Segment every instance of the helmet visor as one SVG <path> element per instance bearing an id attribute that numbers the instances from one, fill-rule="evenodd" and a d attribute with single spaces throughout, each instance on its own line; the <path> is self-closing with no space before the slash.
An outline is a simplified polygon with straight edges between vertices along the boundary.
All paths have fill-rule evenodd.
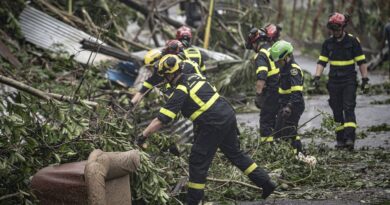
<path id="1" fill-rule="evenodd" d="M 340 31 L 342 29 L 342 25 L 333 23 L 328 23 L 327 25 L 328 29 L 332 30 L 333 31 Z"/>

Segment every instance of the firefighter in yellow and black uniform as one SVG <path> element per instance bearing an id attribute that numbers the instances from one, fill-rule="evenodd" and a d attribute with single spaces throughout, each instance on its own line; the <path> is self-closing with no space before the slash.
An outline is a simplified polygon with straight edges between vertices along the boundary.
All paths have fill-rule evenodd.
<path id="1" fill-rule="evenodd" d="M 148 126 L 137 139 L 136 143 L 141 146 L 149 136 L 160 129 L 163 124 L 167 124 L 175 118 L 180 111 L 184 117 L 193 121 L 194 126 L 198 127 L 197 133 L 195 131 L 194 141 L 189 159 L 189 176 L 187 200 L 187 204 L 192 205 L 198 205 L 204 195 L 204 190 L 206 181 L 207 173 L 218 147 L 231 162 L 241 170 L 259 187 L 263 189 L 262 197 L 266 198 L 272 193 L 275 188 L 275 184 L 271 181 L 267 173 L 262 169 L 247 155 L 240 148 L 240 144 L 237 135 L 238 131 L 235 113 L 230 104 L 218 94 L 215 87 L 210 84 L 203 76 L 196 74 L 186 74 L 182 72 L 183 62 L 175 55 L 166 55 L 159 61 L 158 73 L 168 82 L 172 85 L 174 89 L 173 93 L 166 103 L 160 110 L 158 115 Z"/>
<path id="2" fill-rule="evenodd" d="M 291 139 L 291 144 L 296 154 L 302 155 L 302 144 L 299 136 L 297 132 L 298 125 L 300 118 L 304 111 L 305 105 L 303 95 L 303 84 L 304 82 L 303 73 L 299 65 L 295 61 L 293 55 L 293 46 L 288 42 L 282 40 L 275 43 L 270 50 L 271 59 L 276 63 L 277 63 L 280 69 L 280 86 L 278 91 L 280 95 L 280 109 L 277 116 L 276 129 L 276 138 Z"/>
<path id="3" fill-rule="evenodd" d="M 255 104 L 260 110 L 260 142 L 273 142 L 273 134 L 275 126 L 276 116 L 279 109 L 279 96 L 278 92 L 280 71 L 272 60 L 270 60 L 270 56 L 269 49 L 279 37 L 281 28 L 273 24 L 269 24 L 264 28 L 259 29 L 255 28 L 251 29 L 246 42 L 246 49 L 253 49 L 257 54 L 254 59 L 255 59 L 254 63 L 256 68 L 256 74 L 257 78 L 256 83 L 256 93 Z"/>
<path id="4" fill-rule="evenodd" d="M 192 35 L 190 27 L 182 26 L 177 30 L 176 35 L 176 39 L 180 41 L 183 45 L 185 47 L 184 52 L 185 56 L 198 64 L 200 68 L 200 71 L 204 73 L 206 69 L 206 67 L 204 63 L 208 58 L 208 56 L 203 52 L 197 48 L 191 45 Z"/>
<path id="5" fill-rule="evenodd" d="M 357 73 L 355 69 L 355 63 L 358 65 L 362 76 L 362 80 L 361 89 L 365 92 L 368 88 L 367 67 L 365 57 L 358 39 L 344 31 L 344 29 L 347 24 L 347 17 L 339 13 L 334 13 L 329 19 L 327 26 L 332 31 L 332 36 L 323 42 L 321 53 L 317 65 L 314 81 L 314 85 L 318 88 L 321 75 L 328 62 L 330 64 L 329 79 L 327 86 L 329 94 L 329 104 L 333 112 L 334 120 L 338 123 L 338 127 L 336 129 L 336 137 L 337 141 L 336 148 L 343 148 L 354 149 L 354 144 L 356 137 L 355 130 L 357 126 L 355 113 L 357 82 Z"/>
<path id="6" fill-rule="evenodd" d="M 158 63 L 161 57 L 167 54 L 175 54 L 181 58 L 185 64 L 183 67 L 183 71 L 186 73 L 197 73 L 202 75 L 198 64 L 194 62 L 190 59 L 185 56 L 184 52 L 184 47 L 180 41 L 176 40 L 171 40 L 166 43 L 165 48 L 161 51 L 157 49 L 153 49 L 147 52 L 144 59 L 145 66 L 153 71 L 152 75 L 147 79 L 143 83 L 141 89 L 135 94 L 131 100 L 131 105 L 137 104 L 141 100 L 143 95 L 149 90 L 158 85 L 162 90 L 165 96 L 169 96 L 171 93 L 170 84 L 165 84 L 164 86 L 160 85 L 164 81 L 163 77 L 159 76 L 157 73 L 157 69 Z"/>

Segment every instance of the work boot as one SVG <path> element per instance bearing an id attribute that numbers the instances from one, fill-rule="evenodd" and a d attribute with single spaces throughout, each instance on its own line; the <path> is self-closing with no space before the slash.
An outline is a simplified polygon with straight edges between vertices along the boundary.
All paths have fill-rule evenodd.
<path id="1" fill-rule="evenodd" d="M 270 195 L 273 193 L 276 188 L 276 184 L 274 183 L 270 180 L 269 180 L 264 184 L 262 186 L 262 198 L 265 199 Z"/>
<path id="2" fill-rule="evenodd" d="M 337 140 L 335 147 L 337 149 L 341 149 L 346 148 L 346 142 L 342 140 L 343 141 L 339 140 L 341 141 Z"/>
<path id="3" fill-rule="evenodd" d="M 350 139 L 348 139 L 347 141 L 346 139 L 345 146 L 346 148 L 351 151 L 354 150 L 354 140 Z"/>

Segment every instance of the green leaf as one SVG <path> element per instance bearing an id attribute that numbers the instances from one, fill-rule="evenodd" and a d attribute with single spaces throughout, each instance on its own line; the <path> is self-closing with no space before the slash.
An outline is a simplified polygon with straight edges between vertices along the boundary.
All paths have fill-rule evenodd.
<path id="1" fill-rule="evenodd" d="M 25 161 L 26 161 L 24 157 L 20 154 L 18 153 L 14 153 L 15 155 L 19 160 L 24 162 Z"/>
<path id="2" fill-rule="evenodd" d="M 54 153 L 54 156 L 57 162 L 57 163 L 61 163 L 61 159 L 59 155 L 56 153 Z"/>

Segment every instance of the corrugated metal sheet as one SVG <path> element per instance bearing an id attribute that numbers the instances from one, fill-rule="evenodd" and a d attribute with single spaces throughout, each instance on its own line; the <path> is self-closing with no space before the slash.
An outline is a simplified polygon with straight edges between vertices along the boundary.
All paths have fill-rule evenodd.
<path id="1" fill-rule="evenodd" d="M 62 52 L 64 51 L 75 56 L 75 60 L 82 63 L 87 63 L 91 53 L 90 51 L 83 50 L 81 47 L 80 41 L 84 39 L 88 39 L 92 41 L 96 41 L 105 45 L 103 42 L 88 34 L 64 23 L 30 6 L 27 6 L 20 15 L 20 20 L 21 30 L 26 40 L 40 47 L 56 52 Z M 101 54 L 92 53 L 92 58 L 95 58 L 93 63 L 95 64 L 105 60 L 113 60 L 114 58 Z M 91 64 L 92 59 L 90 61 Z"/>

